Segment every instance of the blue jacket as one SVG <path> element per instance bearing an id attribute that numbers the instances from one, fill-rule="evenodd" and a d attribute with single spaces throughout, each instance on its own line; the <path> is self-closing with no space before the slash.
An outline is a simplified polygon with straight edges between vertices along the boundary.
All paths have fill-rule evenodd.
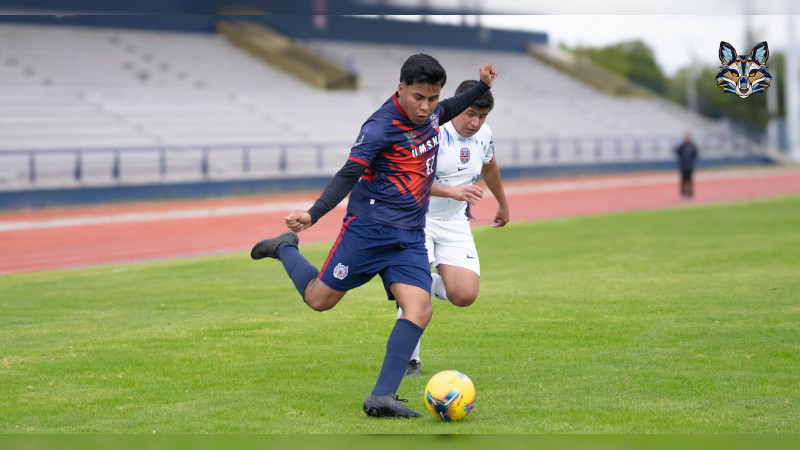
<path id="1" fill-rule="evenodd" d="M 680 169 L 684 171 L 690 171 L 694 169 L 694 163 L 698 156 L 698 152 L 697 147 L 691 141 L 687 142 L 684 142 L 674 150 L 678 158 Z"/>

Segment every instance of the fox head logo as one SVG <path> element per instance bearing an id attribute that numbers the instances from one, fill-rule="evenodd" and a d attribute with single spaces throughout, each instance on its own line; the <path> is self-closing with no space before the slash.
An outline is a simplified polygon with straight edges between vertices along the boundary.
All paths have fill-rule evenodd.
<path id="1" fill-rule="evenodd" d="M 747 58 L 738 56 L 736 50 L 729 43 L 722 41 L 719 50 L 719 57 L 722 64 L 717 79 L 718 86 L 725 92 L 733 93 L 744 99 L 754 93 L 764 92 L 770 85 L 772 77 L 768 72 L 766 62 L 769 56 L 768 46 L 766 41 L 760 43 L 755 46 Z"/>

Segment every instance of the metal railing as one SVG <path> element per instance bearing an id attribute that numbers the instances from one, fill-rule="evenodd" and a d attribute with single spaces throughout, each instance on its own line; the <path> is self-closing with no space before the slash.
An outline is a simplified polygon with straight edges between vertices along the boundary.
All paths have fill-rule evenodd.
<path id="1" fill-rule="evenodd" d="M 264 178 L 284 178 L 332 175 L 345 163 L 351 144 L 343 142 L 322 143 L 256 143 L 223 145 L 124 147 L 22 150 L 0 150 L 0 191 L 88 186 L 134 185 L 138 184 Z M 495 140 L 496 155 L 501 168 L 558 165 L 661 161 L 674 159 L 673 149 L 680 143 L 681 137 L 672 136 L 626 137 L 535 138 L 505 138 Z M 707 135 L 696 140 L 701 159 L 763 156 L 766 152 L 762 146 L 743 137 L 731 135 Z"/>
<path id="2" fill-rule="evenodd" d="M 674 149 L 683 141 L 680 136 L 665 136 L 627 137 L 537 138 L 497 139 L 498 159 L 505 167 L 557 165 L 675 160 Z M 740 158 L 766 155 L 766 151 L 761 145 L 741 136 L 707 135 L 693 141 L 699 150 L 701 158 Z M 503 149 L 508 149 L 509 155 L 503 155 Z"/>
<path id="3" fill-rule="evenodd" d="M 269 176 L 285 177 L 329 174 L 329 169 L 341 165 L 347 156 L 351 143 L 268 143 L 250 143 L 225 145 L 122 147 L 20 150 L 0 150 L 0 190 L 28 189 L 42 187 L 73 187 L 77 185 L 104 185 L 214 180 Z"/>

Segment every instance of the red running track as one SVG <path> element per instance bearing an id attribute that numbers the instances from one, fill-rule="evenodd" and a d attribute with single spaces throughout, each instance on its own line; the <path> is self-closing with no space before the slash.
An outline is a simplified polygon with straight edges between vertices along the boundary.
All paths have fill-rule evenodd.
<path id="1" fill-rule="evenodd" d="M 188 201 L 177 201 L 10 212 L 0 212 L 0 274 L 58 269 L 135 261 L 239 251 L 248 258 L 250 247 L 259 240 L 279 234 L 286 230 L 283 220 L 289 209 L 308 209 L 320 192 L 274 196 L 260 196 Z M 800 168 L 770 168 L 766 169 L 709 171 L 696 173 L 695 200 L 688 202 L 678 196 L 678 175 L 674 173 L 653 173 L 506 181 L 504 185 L 509 199 L 512 221 L 527 221 L 558 217 L 671 207 L 796 194 L 800 194 Z M 301 233 L 301 243 L 331 241 L 337 236 L 345 209 L 340 205 L 311 228 Z M 496 209 L 496 201 L 486 198 L 472 209 L 477 225 L 490 223 Z"/>

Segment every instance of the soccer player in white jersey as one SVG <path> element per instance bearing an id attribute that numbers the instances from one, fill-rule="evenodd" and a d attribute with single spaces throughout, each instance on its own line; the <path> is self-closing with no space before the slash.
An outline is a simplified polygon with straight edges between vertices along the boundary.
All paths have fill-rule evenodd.
<path id="1" fill-rule="evenodd" d="M 476 299 L 479 291 L 480 269 L 478 255 L 466 213 L 468 204 L 474 204 L 483 198 L 483 190 L 474 184 L 480 175 L 497 201 L 498 208 L 493 221 L 493 227 L 502 227 L 510 221 L 509 207 L 501 181 L 500 171 L 494 157 L 494 147 L 491 129 L 484 123 L 494 104 L 492 93 L 488 91 L 476 100 L 462 113 L 441 127 L 434 184 L 431 191 L 431 198 L 426 218 L 425 235 L 429 261 L 437 272 L 433 276 L 431 295 L 460 307 L 470 306 Z M 409 377 L 422 375 L 420 363 L 418 343 L 410 360 L 406 373 Z M 466 91 L 479 82 L 467 79 L 458 86 L 456 94 Z"/>

